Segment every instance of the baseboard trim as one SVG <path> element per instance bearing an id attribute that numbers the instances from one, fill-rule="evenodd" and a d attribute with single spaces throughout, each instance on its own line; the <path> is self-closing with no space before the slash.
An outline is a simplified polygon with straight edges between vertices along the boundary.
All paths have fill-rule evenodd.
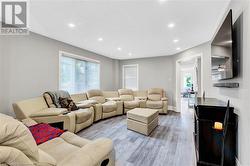
<path id="1" fill-rule="evenodd" d="M 172 106 L 168 106 L 168 110 L 174 111 L 177 112 L 177 111 L 176 107 Z"/>
<path id="2" fill-rule="evenodd" d="M 238 158 L 236 156 L 236 166 L 242 166 Z"/>

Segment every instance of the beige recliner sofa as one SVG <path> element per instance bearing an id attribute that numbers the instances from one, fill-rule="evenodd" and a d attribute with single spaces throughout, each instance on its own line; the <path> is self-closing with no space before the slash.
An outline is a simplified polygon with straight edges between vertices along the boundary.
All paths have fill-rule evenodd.
<path id="1" fill-rule="evenodd" d="M 135 108 L 140 108 L 140 102 L 139 100 L 135 100 L 134 95 L 134 94 L 133 90 L 129 89 L 120 89 L 118 90 L 120 99 L 123 101 L 124 109 L 124 113 L 128 113 L 126 112 L 128 111 Z"/>
<path id="2" fill-rule="evenodd" d="M 57 108 L 53 107 L 49 108 L 48 105 L 53 105 L 52 101 L 47 100 L 47 104 L 45 100 L 42 96 L 40 97 L 20 101 L 13 104 L 13 108 L 17 119 L 20 120 L 27 119 L 25 118 L 30 118 L 34 120 L 39 123 L 63 123 L 63 129 L 72 132 L 77 132 L 93 124 L 94 117 L 94 113 L 93 108 L 80 109 L 75 111 L 73 111 L 67 114 L 66 115 L 67 109 L 63 108 Z"/>
<path id="3" fill-rule="evenodd" d="M 122 115 L 123 111 L 123 105 L 122 101 L 118 101 L 120 100 L 116 98 L 111 99 L 113 98 L 105 98 L 103 91 L 99 90 L 88 90 L 87 93 L 88 100 L 92 100 L 97 102 L 98 103 L 94 105 L 95 115 L 94 121 L 98 121 L 98 120 L 107 118 L 118 115 Z M 111 96 L 116 96 L 116 93 L 118 92 L 113 91 Z"/>
<path id="4" fill-rule="evenodd" d="M 160 112 L 159 113 L 163 114 L 167 114 L 168 112 L 168 101 L 166 97 L 166 95 L 163 89 L 159 88 L 152 88 L 148 90 L 148 92 L 146 104 L 146 108 L 155 109 L 156 109 Z"/>
<path id="5" fill-rule="evenodd" d="M 32 166 L 95 166 L 115 166 L 115 153 L 112 142 L 110 139 L 101 138 L 93 141 L 82 138 L 70 132 L 64 132 L 61 136 L 48 141 L 41 144 L 37 146 L 37 145 L 32 135 L 29 130 L 25 125 L 11 117 L 7 116 L 3 114 L 0 114 L 1 127 L 0 130 L 0 165 L 7 166 L 19 166 L 23 165 Z M 28 125 L 35 124 L 26 119 L 25 122 Z"/>

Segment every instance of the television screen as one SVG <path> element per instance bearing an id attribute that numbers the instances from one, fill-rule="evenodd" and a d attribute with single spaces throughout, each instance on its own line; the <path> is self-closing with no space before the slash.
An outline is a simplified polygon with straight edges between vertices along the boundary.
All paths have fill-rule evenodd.
<path id="1" fill-rule="evenodd" d="M 211 50 L 212 56 L 211 60 L 212 66 L 212 79 L 215 80 L 221 80 L 233 78 L 233 49 L 232 51 L 233 46 L 232 31 L 233 31 L 232 26 L 232 12 L 231 9 L 224 21 L 211 44 Z"/>

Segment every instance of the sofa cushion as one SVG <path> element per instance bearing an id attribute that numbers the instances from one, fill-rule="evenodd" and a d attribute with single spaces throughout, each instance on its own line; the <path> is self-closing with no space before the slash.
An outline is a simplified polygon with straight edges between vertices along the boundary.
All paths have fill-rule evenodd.
<path id="1" fill-rule="evenodd" d="M 99 166 L 104 164 L 101 164 L 103 160 L 109 159 L 109 163 L 108 166 L 112 166 L 115 165 L 114 160 L 114 156 L 113 145 L 112 140 L 104 138 L 100 138 L 95 140 L 81 148 L 77 151 L 73 153 L 70 153 L 63 158 L 58 164 L 58 166 L 78 166 L 80 162 L 83 166 Z"/>
<path id="2" fill-rule="evenodd" d="M 161 101 L 152 101 L 148 100 L 146 103 L 146 107 L 148 108 L 155 109 L 161 109 L 163 106 L 163 102 Z"/>
<path id="3" fill-rule="evenodd" d="M 160 101 L 162 96 L 158 94 L 152 94 L 148 96 L 148 99 L 152 101 Z"/>
<path id="4" fill-rule="evenodd" d="M 64 108 L 48 108 L 46 109 L 32 113 L 29 117 L 40 117 L 53 116 L 57 116 L 62 114 L 68 112 L 68 110 Z"/>
<path id="5" fill-rule="evenodd" d="M 133 91 L 130 89 L 120 89 L 118 90 L 121 100 L 124 101 L 129 101 L 134 100 Z"/>
<path id="6" fill-rule="evenodd" d="M 86 93 L 81 93 L 79 94 L 73 94 L 70 96 L 72 100 L 76 103 L 86 100 L 87 100 L 87 96 Z"/>
<path id="7" fill-rule="evenodd" d="M 0 114 L 0 120 L 1 124 L 0 131 L 0 145 L 5 146 L 7 146 L 15 148 L 23 152 L 27 157 L 33 161 L 38 161 L 39 157 L 38 150 L 38 148 L 34 139 L 28 128 L 25 125 L 9 116 L 2 114 Z"/>
<path id="8" fill-rule="evenodd" d="M 60 129 L 56 128 L 53 127 L 48 124 L 42 123 L 38 124 L 37 124 L 29 127 L 29 129 L 33 136 L 37 144 L 38 145 L 47 141 L 55 138 L 60 136 L 64 131 Z"/>
<path id="9" fill-rule="evenodd" d="M 73 112 L 74 114 L 75 112 L 76 118 L 76 123 L 78 124 L 83 123 L 90 119 L 92 115 L 92 111 L 89 109 L 80 109 Z"/>
<path id="10" fill-rule="evenodd" d="M 39 145 L 38 147 L 42 150 L 50 155 L 58 162 L 59 162 L 67 156 L 78 151 L 80 148 L 71 144 L 70 144 L 61 138 L 59 137 L 48 141 L 44 143 Z"/>
<path id="11" fill-rule="evenodd" d="M 100 90 L 95 89 L 87 91 L 87 97 L 90 98 L 97 96 L 103 96 L 103 92 Z"/>
<path id="12" fill-rule="evenodd" d="M 154 101 L 160 101 L 163 96 L 163 89 L 159 88 L 152 88 L 148 90 L 148 99 Z"/>
<path id="13" fill-rule="evenodd" d="M 133 91 L 134 97 L 147 97 L 148 93 L 148 91 L 144 90 L 136 90 L 138 91 Z"/>
<path id="14" fill-rule="evenodd" d="M 116 102 L 112 101 L 107 101 L 109 102 L 106 102 L 102 104 L 104 114 L 105 113 L 107 113 L 115 111 L 117 109 L 117 105 Z"/>
<path id="15" fill-rule="evenodd" d="M 118 91 L 103 91 L 103 96 L 106 98 L 114 98 L 119 97 Z"/>
<path id="16" fill-rule="evenodd" d="M 136 108 L 140 106 L 139 103 L 140 102 L 135 100 L 133 101 L 124 101 L 124 107 L 127 108 L 131 109 Z"/>

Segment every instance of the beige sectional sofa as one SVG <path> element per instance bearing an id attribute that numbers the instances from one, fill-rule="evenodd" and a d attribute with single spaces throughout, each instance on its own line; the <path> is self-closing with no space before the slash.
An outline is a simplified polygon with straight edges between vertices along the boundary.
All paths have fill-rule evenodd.
<path id="1" fill-rule="evenodd" d="M 158 88 L 152 88 L 147 91 L 148 95 L 147 94 L 146 108 L 155 109 L 156 109 L 160 112 L 159 113 L 163 114 L 167 114 L 168 112 L 168 103 L 167 105 L 168 100 L 165 93 L 162 89 Z"/>
<path id="2" fill-rule="evenodd" d="M 101 138 L 92 141 L 82 138 L 70 132 L 64 132 L 61 136 L 48 141 L 41 144 L 37 145 L 32 135 L 27 127 L 22 123 L 6 115 L 0 114 L 1 127 L 0 130 L 0 165 L 5 166 L 19 166 L 23 165 L 32 166 L 95 166 L 115 166 L 115 153 L 111 139 Z M 35 122 L 29 119 L 23 119 L 24 123 L 28 126 L 36 124 Z"/>
<path id="3" fill-rule="evenodd" d="M 118 90 L 120 98 L 123 101 L 124 105 L 124 113 L 126 113 L 130 110 L 135 108 L 139 108 L 140 106 L 140 102 L 139 100 L 135 100 L 133 92 L 131 89 L 120 89 Z"/>
<path id="4" fill-rule="evenodd" d="M 134 108 L 146 108 L 157 109 L 160 114 L 167 114 L 168 110 L 168 105 L 167 101 L 166 94 L 163 89 L 157 88 L 152 88 L 146 91 L 133 91 L 129 89 L 120 89 L 117 91 L 111 91 L 91 90 L 86 93 L 75 94 L 71 95 L 71 98 L 76 104 L 81 109 L 65 114 L 67 111 L 67 109 L 61 108 L 55 108 L 55 107 L 50 99 L 46 97 L 39 97 L 17 102 L 13 104 L 14 111 L 16 115 L 17 119 L 22 120 L 27 118 L 31 118 L 37 122 L 50 123 L 63 123 L 63 129 L 73 132 L 77 132 L 85 128 L 102 119 L 124 114 L 128 111 Z"/>
<path id="5" fill-rule="evenodd" d="M 106 96 L 107 97 L 106 99 L 103 93 L 103 91 L 99 90 L 90 90 L 87 92 L 87 96 L 89 100 L 92 100 L 97 101 L 97 105 L 96 103 L 94 107 L 95 109 L 95 121 L 96 121 L 118 115 L 122 115 L 123 113 L 123 105 L 122 101 L 118 100 L 115 100 L 115 98 L 111 99 L 114 95 L 115 97 L 117 92 L 111 92 L 110 90 L 109 95 L 110 95 L 109 97 L 106 92 Z"/>
<path id="6" fill-rule="evenodd" d="M 42 122 L 45 123 L 63 123 L 63 129 L 67 130 L 71 132 L 77 132 L 84 128 L 88 127 L 89 126 L 93 123 L 94 117 L 94 112 L 92 107 L 88 108 L 82 109 L 65 114 L 68 110 L 64 108 L 52 108 L 54 107 L 49 108 L 44 98 L 42 96 L 40 97 L 20 101 L 13 104 L 13 108 L 17 119 L 20 120 L 27 119 L 25 118 L 30 118 L 40 123 Z"/>

